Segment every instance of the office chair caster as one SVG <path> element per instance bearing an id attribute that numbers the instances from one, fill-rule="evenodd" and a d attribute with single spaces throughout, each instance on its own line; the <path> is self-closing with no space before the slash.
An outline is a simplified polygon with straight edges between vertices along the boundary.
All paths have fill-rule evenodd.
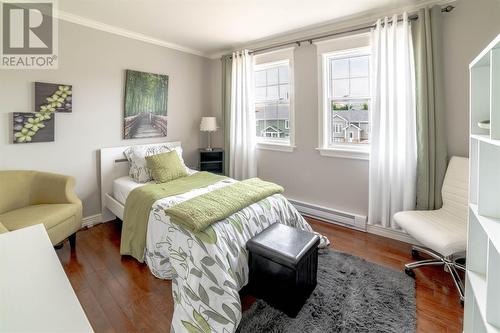
<path id="1" fill-rule="evenodd" d="M 413 278 L 415 278 L 415 272 L 412 270 L 408 268 L 405 268 L 405 274 Z"/>

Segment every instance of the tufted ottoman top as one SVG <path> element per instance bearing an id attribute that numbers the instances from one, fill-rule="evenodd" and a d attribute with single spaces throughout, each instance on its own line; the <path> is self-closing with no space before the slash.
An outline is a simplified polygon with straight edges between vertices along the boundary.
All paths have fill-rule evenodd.
<path id="1" fill-rule="evenodd" d="M 310 249 L 319 245 L 320 240 L 319 236 L 310 232 L 287 226 L 280 223 L 275 223 L 248 241 L 246 246 L 249 251 L 267 258 L 273 261 L 295 269 L 302 258 Z"/>

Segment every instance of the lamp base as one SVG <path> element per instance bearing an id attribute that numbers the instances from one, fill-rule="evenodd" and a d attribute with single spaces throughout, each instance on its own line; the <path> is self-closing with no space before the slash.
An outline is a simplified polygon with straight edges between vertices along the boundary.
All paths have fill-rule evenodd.
<path id="1" fill-rule="evenodd" d="M 211 131 L 208 131 L 208 147 L 204 150 L 208 151 L 212 151 L 213 150 L 211 146 Z"/>

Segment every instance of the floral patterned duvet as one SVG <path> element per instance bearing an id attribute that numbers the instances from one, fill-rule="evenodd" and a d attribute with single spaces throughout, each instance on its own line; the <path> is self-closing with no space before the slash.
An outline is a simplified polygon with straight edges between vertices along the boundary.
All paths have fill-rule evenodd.
<path id="1" fill-rule="evenodd" d="M 174 304 L 171 332 L 195 332 L 199 333 L 220 332 L 235 332 L 241 317 L 241 305 L 238 291 L 248 283 L 248 255 L 245 245 L 248 240 L 273 223 L 281 223 L 312 232 L 311 227 L 291 204 L 281 194 L 276 194 L 249 206 L 226 219 L 216 223 L 200 233 L 194 234 L 178 225 L 171 223 L 169 217 L 165 214 L 164 209 L 194 197 L 234 183 L 233 179 L 226 179 L 215 184 L 179 195 L 158 200 L 154 203 L 149 216 L 145 259 L 151 271 L 157 278 L 172 279 L 172 285 Z M 328 246 L 328 240 L 321 235 L 320 247 Z"/>

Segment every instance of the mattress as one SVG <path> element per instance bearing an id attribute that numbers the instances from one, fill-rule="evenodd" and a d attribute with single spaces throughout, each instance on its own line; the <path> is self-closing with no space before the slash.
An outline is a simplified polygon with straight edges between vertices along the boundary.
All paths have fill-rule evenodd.
<path id="1" fill-rule="evenodd" d="M 123 205 L 125 205 L 126 200 L 130 192 L 137 187 L 142 186 L 148 184 L 152 184 L 156 183 L 153 181 L 146 183 L 139 183 L 135 181 L 129 176 L 125 176 L 118 178 L 113 181 L 113 198 Z M 187 168 L 187 173 L 190 175 L 198 171 Z"/>
<path id="2" fill-rule="evenodd" d="M 119 178 L 118 178 L 113 181 L 113 197 L 119 202 L 124 205 L 129 194 L 132 190 L 136 188 L 145 184 L 137 182 L 133 180 L 128 176 L 124 176 Z"/>

